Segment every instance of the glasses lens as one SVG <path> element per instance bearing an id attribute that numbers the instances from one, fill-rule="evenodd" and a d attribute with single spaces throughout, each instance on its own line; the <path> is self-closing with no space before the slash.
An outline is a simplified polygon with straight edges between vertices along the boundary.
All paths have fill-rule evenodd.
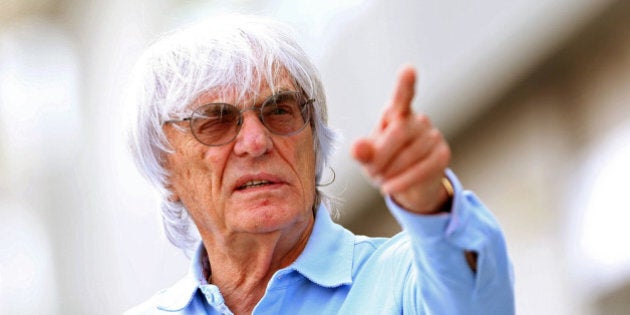
<path id="1" fill-rule="evenodd" d="M 304 100 L 300 93 L 296 92 L 283 92 L 274 95 L 267 100 L 263 105 L 262 110 L 262 118 L 264 123 L 271 132 L 281 135 L 291 135 L 300 131 L 306 126 L 309 116 L 308 106 L 304 105 Z"/>
<path id="2" fill-rule="evenodd" d="M 229 104 L 215 103 L 217 104 L 209 104 L 199 107 L 193 114 L 191 120 L 191 128 L 194 136 L 202 143 L 209 145 L 219 145 L 227 143 L 234 139 L 238 131 L 238 122 L 240 115 L 238 108 Z"/>

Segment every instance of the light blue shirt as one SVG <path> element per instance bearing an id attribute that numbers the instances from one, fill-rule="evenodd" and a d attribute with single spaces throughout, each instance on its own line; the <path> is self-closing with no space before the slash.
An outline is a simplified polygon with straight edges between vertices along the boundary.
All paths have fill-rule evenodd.
<path id="1" fill-rule="evenodd" d="M 313 231 L 303 252 L 291 265 L 276 272 L 269 282 L 265 294 L 253 310 L 253 314 L 497 314 L 515 314 L 512 272 L 503 235 L 495 219 L 473 193 L 463 190 L 457 179 L 450 171 L 446 173 L 456 189 L 451 213 L 427 216 L 406 212 L 386 197 L 386 204 L 403 228 L 402 232 L 391 238 L 373 238 L 355 235 L 331 220 L 328 210 L 321 205 L 317 211 Z M 161 291 L 146 302 L 125 313 L 127 314 L 231 314 L 218 287 L 206 282 L 203 270 L 205 250 L 201 244 L 192 260 L 190 271 L 187 276 L 168 289 Z M 464 251 L 475 251 L 478 255 L 476 273 L 469 267 L 464 255 Z"/>

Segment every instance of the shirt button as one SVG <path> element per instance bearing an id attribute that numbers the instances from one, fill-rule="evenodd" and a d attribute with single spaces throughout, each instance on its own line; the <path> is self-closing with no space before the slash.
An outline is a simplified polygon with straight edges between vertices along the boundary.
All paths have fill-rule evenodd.
<path id="1" fill-rule="evenodd" d="M 214 305 L 219 305 L 224 303 L 223 299 L 219 291 L 209 286 L 203 286 L 202 285 L 201 290 L 209 304 Z"/>

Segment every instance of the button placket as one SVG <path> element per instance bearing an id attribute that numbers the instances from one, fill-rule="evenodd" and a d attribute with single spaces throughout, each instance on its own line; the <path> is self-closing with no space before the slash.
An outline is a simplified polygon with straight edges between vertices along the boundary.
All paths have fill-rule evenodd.
<path id="1" fill-rule="evenodd" d="M 221 293 L 217 287 L 213 285 L 204 285 L 200 287 L 200 288 L 208 304 L 214 308 L 222 314 L 227 315 L 231 315 L 233 314 L 229 309 L 225 303 L 224 299 Z"/>

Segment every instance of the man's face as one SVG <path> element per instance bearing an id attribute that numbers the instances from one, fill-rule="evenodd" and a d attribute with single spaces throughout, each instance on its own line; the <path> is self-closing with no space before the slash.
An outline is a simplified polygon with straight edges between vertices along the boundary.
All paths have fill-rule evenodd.
<path id="1" fill-rule="evenodd" d="M 262 124 L 255 111 L 245 111 L 243 115 L 243 124 L 235 140 L 222 146 L 207 146 L 197 141 L 188 128 L 184 132 L 167 123 L 164 130 L 175 152 L 166 156 L 165 167 L 168 172 L 173 198 L 179 198 L 185 205 L 204 239 L 237 233 L 265 233 L 284 230 L 304 229 L 312 219 L 312 208 L 315 196 L 315 158 L 312 129 L 309 123 L 301 132 L 291 136 L 274 135 Z M 247 99 L 236 104 L 236 98 L 220 99 L 211 93 L 200 96 L 193 104 L 204 104 L 212 102 L 231 103 L 241 108 L 255 106 L 274 93 L 264 84 L 255 99 Z M 285 77 L 274 84 L 277 90 L 297 91 L 290 78 Z"/>

